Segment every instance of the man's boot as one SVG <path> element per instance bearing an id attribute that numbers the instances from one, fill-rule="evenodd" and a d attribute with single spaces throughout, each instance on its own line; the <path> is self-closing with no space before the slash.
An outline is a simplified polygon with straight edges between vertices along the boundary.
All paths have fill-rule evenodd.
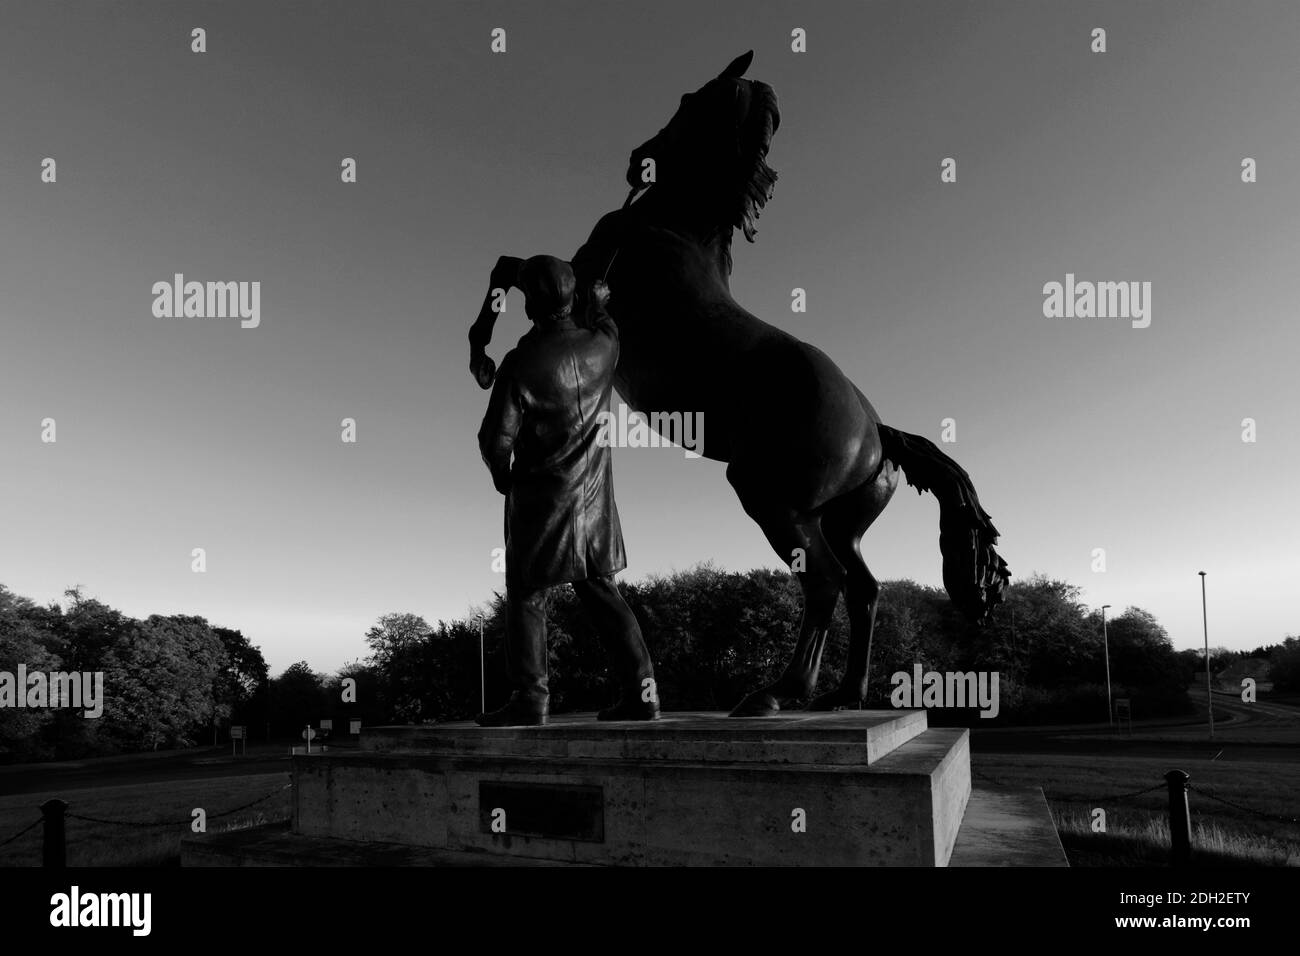
<path id="1" fill-rule="evenodd" d="M 620 595 L 612 574 L 574 583 L 574 589 L 596 628 L 611 657 L 614 672 L 620 684 L 619 698 L 614 705 L 598 712 L 597 719 L 605 721 L 654 720 L 660 717 L 658 693 L 650 657 L 635 616 Z"/>
<path id="2" fill-rule="evenodd" d="M 539 726 L 547 724 L 549 713 L 549 697 L 543 698 L 526 697 L 515 691 L 504 706 L 494 711 L 479 714 L 476 718 L 476 724 L 487 727 L 524 726 Z"/>
<path id="3" fill-rule="evenodd" d="M 633 686 L 625 687 L 614 705 L 598 712 L 597 719 L 603 721 L 634 721 L 657 720 L 660 716 L 659 702 L 656 684 L 653 677 L 646 677 Z"/>
<path id="4" fill-rule="evenodd" d="M 475 720 L 480 726 L 491 727 L 546 725 L 549 714 L 549 694 L 546 651 L 546 623 L 544 609 L 545 590 L 528 591 L 514 588 L 507 584 L 507 624 L 506 643 L 508 676 L 515 689 L 506 705 L 494 711 L 481 714 Z"/>

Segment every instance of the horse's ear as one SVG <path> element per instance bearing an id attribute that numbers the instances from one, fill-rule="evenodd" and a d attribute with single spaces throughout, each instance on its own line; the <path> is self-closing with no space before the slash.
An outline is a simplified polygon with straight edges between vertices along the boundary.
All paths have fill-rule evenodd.
<path id="1" fill-rule="evenodd" d="M 719 75 L 718 79 L 737 78 L 742 77 L 751 64 L 753 59 L 754 53 L 750 50 L 733 60 Z"/>

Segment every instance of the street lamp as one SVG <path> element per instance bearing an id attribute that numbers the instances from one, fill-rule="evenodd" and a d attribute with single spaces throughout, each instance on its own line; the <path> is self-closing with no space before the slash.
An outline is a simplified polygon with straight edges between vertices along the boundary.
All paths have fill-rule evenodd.
<path id="1" fill-rule="evenodd" d="M 1113 709 L 1111 696 L 1111 684 L 1109 664 L 1108 645 L 1108 637 L 1107 633 L 1105 612 L 1111 605 L 1102 605 L 1101 611 L 1103 627 L 1103 636 L 1106 672 L 1107 695 L 1108 705 L 1108 724 L 1112 732 L 1114 731 L 1113 720 Z"/>
<path id="2" fill-rule="evenodd" d="M 1214 739 L 1214 725 L 1212 695 L 1208 641 L 1208 626 L 1206 608 L 1206 572 L 1199 571 L 1202 583 L 1203 613 L 1203 627 L 1205 654 L 1205 663 L 1207 679 L 1207 699 L 1209 719 L 1209 728 L 1210 740 Z"/>
<path id="3" fill-rule="evenodd" d="M 481 613 L 478 617 L 479 621 L 480 667 L 480 697 L 481 701 L 480 712 L 486 714 L 485 689 L 485 666 L 484 643 L 484 617 Z"/>

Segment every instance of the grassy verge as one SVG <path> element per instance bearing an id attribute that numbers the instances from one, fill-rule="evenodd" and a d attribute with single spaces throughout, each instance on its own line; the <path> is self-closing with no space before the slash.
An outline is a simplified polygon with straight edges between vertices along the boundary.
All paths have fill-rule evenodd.
<path id="1" fill-rule="evenodd" d="M 1148 758 L 1101 755 L 985 754 L 973 758 L 974 785 L 1040 786 L 1046 795 L 1071 866 L 1143 866 L 1167 864 L 1169 858 L 1168 795 L 1162 784 L 1163 773 L 1175 767 L 1189 773 L 1192 783 L 1189 804 L 1192 816 L 1194 861 L 1202 865 L 1229 866 L 1300 865 L 1300 765 L 1242 761 L 1226 762 L 1181 757 L 1164 764 Z M 1093 809 L 1106 811 L 1106 833 L 1092 831 Z M 1159 784 L 1153 792 L 1132 795 Z"/>
<path id="2" fill-rule="evenodd" d="M 1051 809 L 1062 843 L 1072 866 L 1165 866 L 1170 858 L 1170 832 L 1167 815 L 1139 812 L 1131 813 L 1118 823 L 1111 823 L 1108 815 L 1106 833 L 1093 832 L 1092 812 L 1079 807 L 1056 805 Z M 1191 866 L 1300 866 L 1300 845 L 1246 832 L 1234 825 L 1211 821 L 1194 822 L 1192 838 L 1193 852 Z"/>
<path id="3" fill-rule="evenodd" d="M 289 818 L 290 808 L 289 773 L 277 773 L 146 784 L 0 797 L 0 840 L 7 839 L 41 816 L 38 807 L 47 799 L 58 797 L 68 802 L 68 813 L 105 820 L 156 823 L 166 821 L 166 825 L 145 827 L 91 822 L 70 817 L 66 826 L 67 864 L 74 867 L 99 866 L 178 866 L 181 840 L 192 835 L 192 811 L 199 807 L 207 813 L 206 832 L 211 833 L 250 827 Z M 0 866 L 40 866 L 42 850 L 42 827 L 38 826 L 0 850 Z M 259 800 L 256 804 L 231 815 L 225 812 Z"/>

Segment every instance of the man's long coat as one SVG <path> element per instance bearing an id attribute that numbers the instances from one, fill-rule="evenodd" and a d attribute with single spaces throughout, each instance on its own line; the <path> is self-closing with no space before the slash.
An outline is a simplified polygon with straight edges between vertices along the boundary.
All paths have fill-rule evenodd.
<path id="1" fill-rule="evenodd" d="M 529 590 L 611 574 L 626 568 L 626 558 L 613 490 L 611 448 L 597 438 L 610 430 L 601 427 L 600 413 L 608 411 L 619 350 L 617 327 L 609 316 L 601 313 L 588 329 L 565 317 L 529 331 L 502 361 L 478 437 L 480 449 L 498 489 L 506 494 L 506 562 L 507 588 Z"/>

